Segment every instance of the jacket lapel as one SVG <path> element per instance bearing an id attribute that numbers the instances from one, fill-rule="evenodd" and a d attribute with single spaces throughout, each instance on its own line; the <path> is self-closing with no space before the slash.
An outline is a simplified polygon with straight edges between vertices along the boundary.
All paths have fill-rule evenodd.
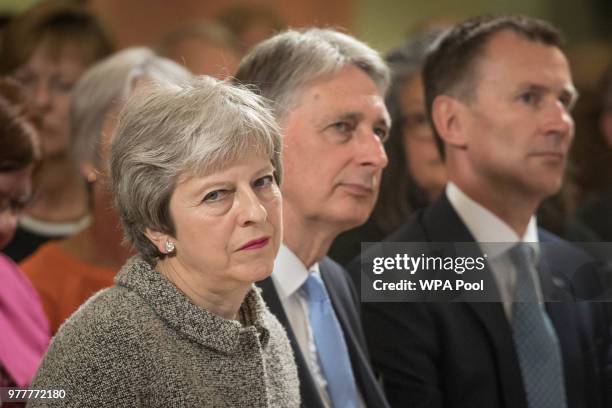
<path id="1" fill-rule="evenodd" d="M 552 300 L 545 304 L 547 313 L 555 329 L 563 355 L 563 361 L 566 383 L 566 389 L 569 406 L 579 406 L 582 396 L 574 391 L 578 389 L 586 389 L 584 363 L 589 361 L 588 356 L 583 355 L 582 348 L 576 333 L 580 333 L 578 309 L 589 307 L 588 303 L 580 304 L 575 302 L 572 293 L 571 284 L 563 274 L 555 273 L 555 268 L 560 267 L 555 260 L 561 258 L 553 252 L 560 250 L 555 246 L 543 245 L 541 258 L 538 266 L 542 293 L 545 299 Z M 539 235 L 541 243 L 551 243 L 546 234 L 539 231 Z M 583 319 L 583 328 L 587 325 L 588 319 Z M 566 382 L 570 381 L 571 385 Z"/>
<path id="2" fill-rule="evenodd" d="M 353 329 L 359 324 L 357 311 L 352 319 L 349 310 L 355 305 L 345 303 L 352 298 L 352 293 L 344 293 L 344 296 L 339 295 L 342 290 L 340 282 L 336 283 L 337 277 L 334 276 L 333 265 L 329 265 L 324 258 L 319 265 L 321 275 L 327 289 L 335 312 L 344 334 L 355 379 L 366 406 L 370 407 L 383 407 L 387 406 L 382 394 L 377 397 L 375 388 L 368 386 L 377 380 L 369 368 L 369 358 L 366 354 L 365 349 L 365 340 Z M 342 270 L 337 270 L 336 273 L 346 273 Z M 350 290 L 347 286 L 346 291 Z M 362 344 L 359 341 L 361 338 Z"/>
<path id="3" fill-rule="evenodd" d="M 262 290 L 261 295 L 270 310 L 276 317 L 285 329 L 293 350 L 298 372 L 300 383 L 301 405 L 305 407 L 325 408 L 320 397 L 313 378 L 310 372 L 305 359 L 301 351 L 298 343 L 275 287 L 272 279 L 269 277 L 264 280 L 256 283 Z"/>
<path id="4" fill-rule="evenodd" d="M 512 334 L 501 302 L 466 302 L 468 309 L 472 311 L 482 324 L 494 347 L 505 401 L 507 406 L 516 407 L 524 407 L 526 399 L 521 381 L 521 375 L 512 338 Z M 422 213 L 419 220 L 428 240 L 432 242 L 475 242 L 474 238 L 448 200 L 445 193 L 439 199 Z"/>

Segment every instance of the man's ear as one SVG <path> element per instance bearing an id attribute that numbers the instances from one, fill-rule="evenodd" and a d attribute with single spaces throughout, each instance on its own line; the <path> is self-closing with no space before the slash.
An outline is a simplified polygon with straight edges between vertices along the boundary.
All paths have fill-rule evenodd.
<path id="1" fill-rule="evenodd" d="M 432 106 L 432 118 L 435 128 L 445 144 L 455 147 L 464 149 L 468 146 L 465 133 L 465 105 L 460 101 L 447 95 L 439 95 L 434 100 Z"/>
<path id="2" fill-rule="evenodd" d="M 144 234 L 152 243 L 158 250 L 161 253 L 165 254 L 168 252 L 166 248 L 166 243 L 170 241 L 170 242 L 174 241 L 168 235 L 151 229 L 146 227 Z"/>

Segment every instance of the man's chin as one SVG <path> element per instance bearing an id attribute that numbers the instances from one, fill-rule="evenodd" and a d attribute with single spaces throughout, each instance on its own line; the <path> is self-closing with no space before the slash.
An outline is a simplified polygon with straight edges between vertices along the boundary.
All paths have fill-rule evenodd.
<path id="1" fill-rule="evenodd" d="M 339 227 L 340 232 L 345 232 L 352 229 L 356 228 L 366 223 L 372 211 L 368 211 L 364 213 L 355 213 L 357 212 L 351 214 L 353 216 L 348 216 L 349 214 L 344 214 L 344 216 L 337 219 L 337 223 Z"/>
<path id="2" fill-rule="evenodd" d="M 562 183 L 563 179 L 559 177 L 555 179 L 549 180 L 543 180 L 542 182 L 533 184 L 531 188 L 534 194 L 540 195 L 542 199 L 546 199 L 550 197 L 555 195 L 561 191 Z"/>

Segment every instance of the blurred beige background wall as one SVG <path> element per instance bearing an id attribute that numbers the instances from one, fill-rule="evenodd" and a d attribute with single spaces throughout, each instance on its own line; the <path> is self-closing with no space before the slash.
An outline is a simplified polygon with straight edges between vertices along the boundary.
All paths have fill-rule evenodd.
<path id="1" fill-rule="evenodd" d="M 495 1 L 485 0 L 464 0 L 460 2 L 441 0 L 358 0 L 355 29 L 361 36 L 377 48 L 383 51 L 396 44 L 407 34 L 412 33 L 426 23 L 442 19 L 453 18 L 460 20 L 470 16 L 487 13 L 495 14 L 504 13 L 520 13 L 543 18 L 550 18 L 551 13 L 548 0 L 499 0 Z"/>
<path id="2" fill-rule="evenodd" d="M 149 43 L 181 23 L 199 18 L 213 17 L 226 7 L 238 4 L 257 4 L 272 8 L 291 26 L 328 25 L 344 27 L 384 52 L 397 43 L 406 34 L 412 32 L 427 21 L 450 17 L 460 18 L 483 13 L 522 13 L 547 19 L 562 27 L 570 42 L 580 42 L 595 37 L 610 36 L 612 29 L 612 0 L 464 0 L 460 2 L 447 0 L 225 0 L 81 0 L 90 4 L 114 35 L 120 47 Z M 0 0 L 0 12 L 21 11 L 38 0 Z"/>

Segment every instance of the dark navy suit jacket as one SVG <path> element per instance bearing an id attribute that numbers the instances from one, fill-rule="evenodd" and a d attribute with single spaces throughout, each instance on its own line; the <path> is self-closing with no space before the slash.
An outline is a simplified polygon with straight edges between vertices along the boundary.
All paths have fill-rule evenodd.
<path id="1" fill-rule="evenodd" d="M 337 317 L 342 328 L 347 345 L 356 382 L 360 392 L 367 406 L 374 408 L 389 407 L 371 368 L 364 335 L 359 316 L 359 301 L 352 283 L 345 270 L 337 263 L 326 257 L 319 264 L 320 273 L 331 299 Z M 267 278 L 257 284 L 262 290 L 262 295 L 269 308 L 285 328 L 294 352 L 299 375 L 302 406 L 310 408 L 320 408 L 324 407 L 304 357 L 300 350 L 298 343 L 271 278 Z"/>
<path id="2" fill-rule="evenodd" d="M 395 407 L 527 408 L 526 396 L 510 327 L 501 303 L 363 303 L 364 327 L 375 370 L 381 375 L 389 403 Z M 556 330 L 562 350 L 568 408 L 596 408 L 611 407 L 608 393 L 612 392 L 610 379 L 610 324 L 603 304 L 560 302 L 546 304 L 546 310 Z M 601 289 L 597 271 L 584 253 L 544 230 L 538 230 L 540 242 L 556 241 L 554 248 L 544 245 L 539 268 L 541 287 L 547 299 L 572 300 L 576 296 L 587 297 Z M 444 195 L 430 207 L 417 213 L 414 218 L 386 240 L 398 242 L 475 242 L 473 237 Z M 350 271 L 355 280 L 359 282 L 360 262 L 356 260 L 350 264 Z M 580 274 L 573 273 L 580 268 Z"/>

